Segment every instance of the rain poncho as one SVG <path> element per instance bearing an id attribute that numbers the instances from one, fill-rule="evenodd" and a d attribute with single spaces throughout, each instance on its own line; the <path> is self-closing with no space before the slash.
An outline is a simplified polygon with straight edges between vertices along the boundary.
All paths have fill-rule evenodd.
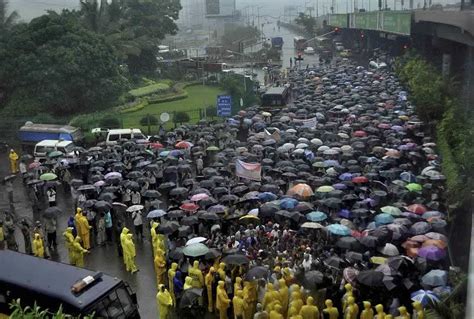
<path id="1" fill-rule="evenodd" d="M 192 279 L 192 284 L 193 288 L 202 288 L 204 284 L 204 278 L 202 272 L 199 268 L 199 261 L 194 261 L 193 266 L 193 267 L 188 270 L 189 275 Z"/>
<path id="2" fill-rule="evenodd" d="M 162 250 L 158 249 L 155 254 L 154 263 L 155 271 L 157 280 L 157 284 L 158 286 L 161 284 L 165 284 L 166 263 L 163 252 Z"/>
<path id="3" fill-rule="evenodd" d="M 227 317 L 227 308 L 229 307 L 230 301 L 230 300 L 225 289 L 225 286 L 223 281 L 219 281 L 218 284 L 216 296 L 216 309 L 218 309 L 219 313 L 220 319 L 226 319 Z"/>
<path id="4" fill-rule="evenodd" d="M 86 217 L 82 214 L 82 210 L 78 209 L 78 211 L 76 214 L 75 219 L 77 230 L 78 235 L 81 237 L 85 249 L 89 249 L 90 247 L 90 230 L 92 227 L 90 226 L 88 221 Z"/>
<path id="5" fill-rule="evenodd" d="M 173 304 L 173 301 L 171 295 L 168 291 L 164 286 L 164 285 L 160 284 L 158 287 L 158 292 L 156 296 L 157 306 L 157 307 L 159 311 L 159 318 L 162 319 L 168 319 L 169 309 Z"/>
<path id="6" fill-rule="evenodd" d="M 209 271 L 205 276 L 205 282 L 207 293 L 208 306 L 208 310 L 209 312 L 213 312 L 213 289 L 215 272 L 215 268 L 213 267 L 211 267 Z"/>
<path id="7" fill-rule="evenodd" d="M 17 162 L 19 157 L 17 153 L 12 149 L 11 148 L 9 155 L 10 164 L 11 172 L 12 174 L 16 174 L 18 171 L 18 167 Z"/>
<path id="8" fill-rule="evenodd" d="M 127 234 L 123 244 L 123 251 L 126 269 L 128 271 L 134 274 L 137 270 L 138 271 L 137 267 L 135 263 L 135 258 L 136 254 L 135 245 L 133 241 L 132 236 L 131 234 Z"/>
<path id="9" fill-rule="evenodd" d="M 39 234 L 37 232 L 34 236 L 33 243 L 33 252 L 34 256 L 44 258 L 44 245 L 43 240 Z"/>
<path id="10" fill-rule="evenodd" d="M 88 251 L 81 246 L 81 241 L 82 239 L 78 236 L 74 239 L 73 248 L 73 258 L 74 264 L 78 267 L 84 267 L 84 254 L 88 252 Z"/>
<path id="11" fill-rule="evenodd" d="M 168 279 L 169 291 L 171 295 L 173 300 L 173 302 L 174 306 L 176 301 L 174 293 L 174 287 L 173 280 L 176 274 L 178 264 L 173 262 L 171 265 L 170 269 L 168 271 L 167 276 L 168 274 Z"/>
<path id="12" fill-rule="evenodd" d="M 314 301 L 313 297 L 308 297 L 307 300 L 306 305 L 302 306 L 301 310 L 300 311 L 300 315 L 301 315 L 303 319 L 318 319 L 319 317 L 319 312 L 318 308 L 314 305 Z"/>

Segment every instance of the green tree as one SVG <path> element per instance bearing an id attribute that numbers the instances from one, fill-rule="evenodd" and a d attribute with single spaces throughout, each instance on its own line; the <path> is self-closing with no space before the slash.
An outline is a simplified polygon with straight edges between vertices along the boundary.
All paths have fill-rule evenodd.
<path id="1" fill-rule="evenodd" d="M 9 3 L 8 0 L 0 0 L 0 33 L 12 28 L 14 24 L 18 21 L 19 17 L 19 14 L 15 11 L 8 13 L 8 7 Z"/>
<path id="2" fill-rule="evenodd" d="M 121 122 L 119 118 L 112 115 L 107 115 L 102 118 L 101 118 L 99 122 L 99 126 L 102 128 L 112 129 L 116 129 L 121 127 Z"/>
<path id="3" fill-rule="evenodd" d="M 101 109 L 113 105 L 127 86 L 127 81 L 120 73 L 119 62 L 113 49 L 103 37 L 88 31 L 79 25 L 72 15 L 51 12 L 33 20 L 29 24 L 19 25 L 12 29 L 10 36 L 6 39 L 0 54 L 0 82 L 5 84 L 7 92 L 12 93 L 20 89 L 28 97 L 33 97 L 39 102 L 42 111 L 61 115 Z"/>
<path id="4" fill-rule="evenodd" d="M 152 125 L 150 126 L 158 125 L 159 121 L 158 122 L 158 118 L 153 115 L 146 115 L 140 119 L 140 125 L 145 126 Z"/>
<path id="5" fill-rule="evenodd" d="M 302 26 L 305 30 L 305 31 L 311 35 L 312 35 L 316 32 L 317 24 L 316 19 L 304 13 L 300 12 L 298 16 L 295 20 L 296 24 Z"/>
<path id="6" fill-rule="evenodd" d="M 173 117 L 173 123 L 175 123 L 175 127 L 178 124 L 186 123 L 190 121 L 190 117 L 189 114 L 183 111 L 178 111 L 180 112 L 175 112 L 174 116 Z"/>

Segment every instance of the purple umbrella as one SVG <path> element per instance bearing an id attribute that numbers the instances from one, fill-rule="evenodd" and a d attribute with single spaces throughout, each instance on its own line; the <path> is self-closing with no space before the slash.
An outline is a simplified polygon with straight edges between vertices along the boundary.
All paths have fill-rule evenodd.
<path id="1" fill-rule="evenodd" d="M 339 217 L 347 218 L 348 219 L 352 217 L 352 213 L 348 210 L 347 209 L 343 209 L 339 211 L 338 214 Z"/>
<path id="2" fill-rule="evenodd" d="M 340 175 L 339 174 L 339 179 L 342 181 L 348 181 L 352 180 L 353 176 L 351 173 L 344 173 Z"/>
<path id="3" fill-rule="evenodd" d="M 435 246 L 427 246 L 420 248 L 418 251 L 418 255 L 428 260 L 437 261 L 438 261 L 445 258 L 446 256 L 446 251 L 443 249 L 439 248 Z"/>
<path id="4" fill-rule="evenodd" d="M 338 184 L 334 184 L 332 185 L 335 189 L 340 190 L 345 190 L 347 189 L 347 185 L 340 183 L 336 183 Z"/>

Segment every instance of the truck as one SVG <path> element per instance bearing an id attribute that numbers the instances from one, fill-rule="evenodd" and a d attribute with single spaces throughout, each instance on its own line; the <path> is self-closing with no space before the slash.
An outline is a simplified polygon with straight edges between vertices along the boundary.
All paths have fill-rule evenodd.
<path id="1" fill-rule="evenodd" d="M 32 151 L 35 145 L 39 142 L 46 140 L 51 140 L 72 141 L 77 145 L 81 144 L 84 137 L 80 128 L 75 127 L 67 125 L 47 124 L 43 124 L 35 123 L 28 121 L 19 129 L 18 133 L 18 137 L 21 143 L 23 150 L 28 151 L 28 150 Z"/>
<path id="2" fill-rule="evenodd" d="M 283 46 L 283 38 L 281 37 L 272 37 L 271 40 L 272 47 L 276 49 L 281 50 Z"/>

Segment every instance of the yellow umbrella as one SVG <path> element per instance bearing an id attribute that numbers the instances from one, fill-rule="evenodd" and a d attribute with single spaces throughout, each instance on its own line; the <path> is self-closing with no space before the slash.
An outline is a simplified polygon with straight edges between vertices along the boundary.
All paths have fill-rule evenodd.
<path id="1" fill-rule="evenodd" d="M 378 264 L 380 265 L 385 263 L 387 259 L 387 258 L 379 256 L 374 256 L 370 258 L 370 262 L 374 264 Z"/>
<path id="2" fill-rule="evenodd" d="M 260 220 L 257 216 L 251 215 L 245 215 L 241 217 L 240 216 L 239 220 L 258 220 L 258 221 Z"/>
<path id="3" fill-rule="evenodd" d="M 261 114 L 266 117 L 271 117 L 272 114 L 268 112 L 262 112 Z"/>
<path id="4" fill-rule="evenodd" d="M 321 186 L 316 189 L 316 192 L 325 193 L 327 193 L 335 190 L 334 187 L 326 185 L 325 186 Z"/>

